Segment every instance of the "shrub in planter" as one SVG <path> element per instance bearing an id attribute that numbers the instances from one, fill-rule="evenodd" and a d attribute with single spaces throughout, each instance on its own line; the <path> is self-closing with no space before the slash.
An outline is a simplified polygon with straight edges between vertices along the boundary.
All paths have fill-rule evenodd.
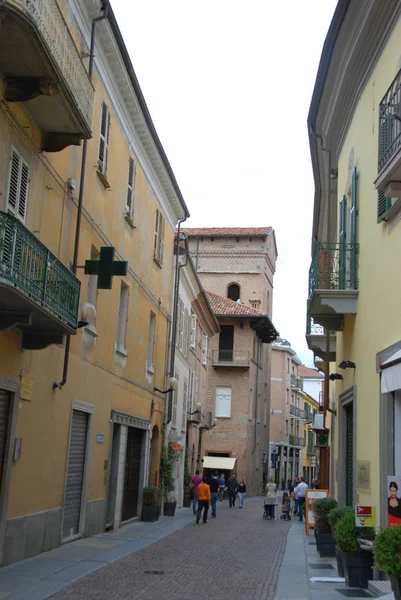
<path id="1" fill-rule="evenodd" d="M 143 499 L 142 520 L 148 522 L 154 522 L 158 517 L 158 510 L 160 503 L 160 488 L 152 486 L 147 486 L 143 488 Z"/>
<path id="2" fill-rule="evenodd" d="M 377 536 L 374 543 L 374 555 L 375 565 L 390 576 L 392 588 L 396 600 L 401 600 L 401 525 L 395 525 L 382 530 Z"/>
<path id="3" fill-rule="evenodd" d="M 163 513 L 166 516 L 174 516 L 176 507 L 175 490 L 175 481 L 173 473 L 174 471 L 174 454 L 170 444 L 169 444 L 167 452 L 162 453 L 160 471 L 162 476 L 164 500 Z"/>
<path id="4" fill-rule="evenodd" d="M 315 520 L 316 540 L 317 548 L 321 556 L 324 557 L 335 556 L 335 540 L 333 536 L 330 524 L 328 519 L 328 515 L 330 511 L 337 507 L 337 501 L 331 498 L 324 498 L 320 499 L 316 499 L 312 506 Z"/>
<path id="5" fill-rule="evenodd" d="M 373 565 L 373 555 L 371 552 L 358 550 L 358 546 L 357 542 L 358 538 L 373 540 L 375 535 L 375 528 L 357 528 L 355 522 L 355 514 L 352 512 L 347 512 L 338 521 L 335 530 L 335 540 L 342 554 L 346 584 L 350 587 L 357 587 L 368 588 L 368 580 L 372 579 L 373 573 L 372 569 Z"/>
<path id="6" fill-rule="evenodd" d="M 327 516 L 333 535 L 334 535 L 337 522 L 348 512 L 354 513 L 351 507 L 344 507 L 342 508 L 336 507 L 329 512 Z M 335 549 L 335 553 L 337 564 L 338 575 L 341 577 L 344 577 L 344 569 L 342 559 L 342 552 L 336 544 Z"/>

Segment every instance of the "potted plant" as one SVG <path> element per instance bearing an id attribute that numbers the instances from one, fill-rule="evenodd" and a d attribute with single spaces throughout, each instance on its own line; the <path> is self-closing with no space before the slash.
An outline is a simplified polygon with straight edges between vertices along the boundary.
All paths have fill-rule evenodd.
<path id="1" fill-rule="evenodd" d="M 338 522 L 347 512 L 353 512 L 352 508 L 348 507 L 336 507 L 329 512 L 327 516 L 333 535 L 335 534 L 335 529 Z M 339 548 L 336 543 L 335 549 L 335 553 L 336 557 L 338 574 L 340 577 L 344 577 L 344 569 L 342 559 L 342 554 Z"/>
<path id="2" fill-rule="evenodd" d="M 158 516 L 158 509 L 160 502 L 160 488 L 152 486 L 147 486 L 143 488 L 143 501 L 142 516 L 142 520 L 146 522 L 153 522 L 157 520 Z"/>
<path id="3" fill-rule="evenodd" d="M 329 512 L 337 507 L 337 501 L 332 498 L 322 498 L 320 499 L 316 499 L 312 505 L 312 509 L 314 514 L 317 548 L 321 557 L 330 557 L 335 556 L 335 541 L 328 517 Z"/>
<path id="4" fill-rule="evenodd" d="M 174 454 L 170 444 L 169 445 L 166 453 L 162 453 L 160 471 L 163 484 L 163 493 L 164 497 L 163 514 L 166 516 L 174 516 L 176 507 L 175 490 L 175 482 L 173 473 L 174 467 Z"/>
<path id="5" fill-rule="evenodd" d="M 373 553 L 366 550 L 359 550 L 357 539 L 361 538 L 373 541 L 375 534 L 374 528 L 356 528 L 355 515 L 353 512 L 346 512 L 337 522 L 335 530 L 335 539 L 338 546 L 342 553 L 342 560 L 344 567 L 344 576 L 346 581 L 346 585 L 350 587 L 355 587 L 368 588 L 368 581 L 372 579 L 373 573 Z"/>
<path id="6" fill-rule="evenodd" d="M 401 600 L 401 525 L 394 525 L 381 531 L 377 536 L 374 543 L 374 555 L 375 565 L 381 570 L 388 574 L 390 578 L 393 593 L 396 600 Z"/>

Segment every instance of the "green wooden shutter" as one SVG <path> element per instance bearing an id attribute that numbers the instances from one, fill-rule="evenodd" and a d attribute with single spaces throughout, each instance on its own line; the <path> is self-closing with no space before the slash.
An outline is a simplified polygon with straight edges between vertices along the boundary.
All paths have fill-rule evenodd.
<path id="1" fill-rule="evenodd" d="M 347 199 L 345 194 L 340 202 L 340 215 L 339 238 L 339 289 L 345 289 L 346 277 L 346 223 L 347 203 Z"/>
<path id="2" fill-rule="evenodd" d="M 352 173 L 351 190 L 351 197 L 350 220 L 350 241 L 352 244 L 356 244 L 356 228 L 357 206 L 357 171 L 355 166 Z"/>
<path id="3" fill-rule="evenodd" d="M 384 220 L 386 220 L 385 218 L 387 213 L 391 207 L 391 198 L 387 197 L 385 197 L 385 193 L 384 190 L 378 190 L 378 194 L 377 215 L 377 222 L 379 223 Z"/>

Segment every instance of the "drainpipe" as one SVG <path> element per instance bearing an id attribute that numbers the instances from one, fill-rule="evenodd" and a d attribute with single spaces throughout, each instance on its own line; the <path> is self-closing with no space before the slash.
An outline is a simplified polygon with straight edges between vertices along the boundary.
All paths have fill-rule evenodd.
<path id="1" fill-rule="evenodd" d="M 77 268 L 80 237 L 83 202 L 86 168 L 87 147 L 88 141 L 85 137 L 83 144 L 81 164 L 80 184 L 78 201 L 76 227 L 73 258 L 72 271 L 75 276 L 77 272 Z M 92 82 L 94 59 L 95 31 L 96 24 L 103 20 L 107 19 L 109 9 L 107 0 L 102 7 L 103 13 L 101 16 L 92 19 L 91 38 L 89 60 L 89 68 L 88 72 L 89 80 Z M 67 335 L 66 339 L 62 379 L 60 382 L 56 381 L 53 384 L 53 389 L 57 388 L 61 390 L 67 380 L 69 360 L 71 335 Z"/>
<path id="2" fill-rule="evenodd" d="M 261 341 L 259 337 L 257 339 L 257 362 L 255 382 L 255 386 L 256 390 L 255 395 L 255 404 L 254 427 L 254 446 L 252 452 L 253 455 L 256 449 L 256 445 L 257 419 L 258 395 L 259 372 L 260 357 Z M 270 455 L 270 448 L 269 453 Z"/>
<path id="3" fill-rule="evenodd" d="M 175 275 L 175 279 L 173 301 L 172 328 L 170 358 L 169 373 L 170 377 L 174 377 L 175 355 L 176 334 L 177 314 L 179 294 L 180 268 L 188 263 L 181 265 L 179 263 L 179 256 L 180 234 L 181 224 L 187 220 L 187 214 L 184 218 L 180 219 L 178 223 L 176 242 L 176 252 Z M 172 413 L 172 392 L 169 392 L 168 396 L 167 417 L 167 423 L 171 423 Z M 188 260 L 188 256 L 187 254 L 186 260 Z"/>

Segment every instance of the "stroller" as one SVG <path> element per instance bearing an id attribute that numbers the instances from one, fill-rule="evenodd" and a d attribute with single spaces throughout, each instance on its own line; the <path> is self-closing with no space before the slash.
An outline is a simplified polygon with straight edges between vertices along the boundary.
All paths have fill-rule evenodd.
<path id="1" fill-rule="evenodd" d="M 263 519 L 266 520 L 268 519 L 268 515 L 266 501 L 264 501 L 264 506 Z"/>

